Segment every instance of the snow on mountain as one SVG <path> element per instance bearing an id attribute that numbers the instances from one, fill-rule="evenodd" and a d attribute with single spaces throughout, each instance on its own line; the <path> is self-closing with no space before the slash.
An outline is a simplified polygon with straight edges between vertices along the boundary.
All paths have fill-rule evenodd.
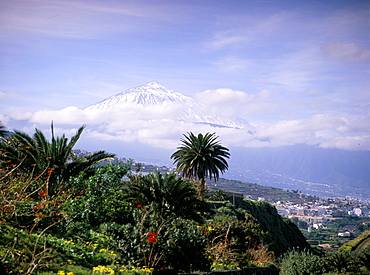
<path id="1" fill-rule="evenodd" d="M 107 98 L 100 102 L 96 104 L 90 106 L 85 109 L 96 109 L 104 111 L 112 109 L 115 105 L 125 103 L 140 104 L 145 106 L 156 105 L 161 104 L 165 102 L 175 102 L 192 106 L 196 103 L 191 98 L 183 95 L 172 90 L 168 89 L 157 82 L 153 81 L 143 86 L 136 87 L 125 91 Z"/>
<path id="2" fill-rule="evenodd" d="M 177 111 L 173 117 L 165 118 L 174 120 L 201 124 L 208 124 L 214 127 L 224 127 L 241 129 L 246 128 L 253 128 L 246 121 L 241 118 L 231 118 L 223 117 L 218 114 L 212 114 L 207 106 L 196 102 L 191 98 L 167 88 L 155 81 L 154 81 L 142 86 L 133 88 L 107 98 L 98 103 L 85 108 L 85 110 L 90 111 L 92 110 L 106 112 L 118 107 L 131 106 L 141 106 L 144 108 L 148 108 L 161 106 L 165 108 L 177 107 Z"/>

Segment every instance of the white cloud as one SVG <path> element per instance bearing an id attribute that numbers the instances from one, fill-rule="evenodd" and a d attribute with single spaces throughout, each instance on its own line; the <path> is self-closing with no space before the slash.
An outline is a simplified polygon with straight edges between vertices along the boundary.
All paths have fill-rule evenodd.
<path id="1" fill-rule="evenodd" d="M 70 106 L 60 110 L 55 111 L 47 110 L 41 110 L 36 112 L 31 115 L 30 120 L 31 122 L 35 123 L 46 124 L 50 124 L 52 120 L 56 124 L 65 124 L 76 125 L 81 124 L 81 121 L 84 122 L 88 120 L 89 118 L 85 115 L 83 111 L 78 108 L 74 106 Z"/>
<path id="2" fill-rule="evenodd" d="M 230 89 L 231 88 L 220 88 L 213 90 L 206 90 L 194 95 L 194 99 L 206 105 L 206 111 L 217 114 L 217 113 L 227 117 L 240 117 L 249 120 L 253 117 L 261 117 L 261 114 L 268 115 L 274 112 L 282 106 L 279 102 L 273 102 L 273 95 L 271 91 L 264 89 L 255 94 L 249 94 L 242 91 Z"/>
<path id="3" fill-rule="evenodd" d="M 233 35 L 226 32 L 226 33 L 217 33 L 214 39 L 210 45 L 215 48 L 218 49 L 223 48 L 223 47 L 239 43 L 244 41 L 247 39 L 243 36 L 239 35 Z"/>
<path id="4" fill-rule="evenodd" d="M 324 50 L 324 54 L 328 57 L 332 59 L 335 59 L 346 62 L 361 62 L 370 60 L 370 50 L 363 48 L 359 46 L 354 43 L 331 43 L 333 44 L 326 45 L 323 50 Z"/>
<path id="5" fill-rule="evenodd" d="M 33 115 L 32 112 L 25 112 L 19 109 L 14 109 L 16 110 L 12 110 L 9 116 L 10 119 L 21 120 L 29 120 L 32 116 Z"/>
<path id="6" fill-rule="evenodd" d="M 8 39 L 16 34 L 32 34 L 32 36 L 45 37 L 75 39 L 88 39 L 102 37 L 119 32 L 134 32 L 139 30 L 144 31 L 147 20 L 154 20 L 150 26 L 154 26 L 156 21 L 163 21 L 166 17 L 159 5 L 151 5 L 149 2 L 144 5 L 133 4 L 113 1 L 104 3 L 83 1 L 55 1 L 35 0 L 25 1 L 20 0 L 0 3 L 0 6 L 3 12 L 0 27 L 1 32 Z"/>
<path id="7" fill-rule="evenodd" d="M 369 150 L 370 146 L 370 135 L 358 136 L 352 136 L 335 137 L 329 140 L 325 141 L 320 144 L 322 148 L 338 148 L 346 150 Z"/>
<path id="8" fill-rule="evenodd" d="M 339 116 L 323 114 L 316 114 L 306 119 L 296 120 L 285 120 L 270 124 L 262 124 L 256 126 L 256 138 L 266 142 L 272 146 L 276 146 L 300 144 L 304 144 L 317 145 L 326 148 L 335 148 L 355 150 L 364 149 L 370 150 L 370 143 L 368 131 L 361 135 L 360 136 L 358 131 L 353 131 L 358 125 L 358 121 Z M 361 130 L 368 129 L 369 126 L 367 122 L 366 124 L 361 124 Z M 363 145 L 358 146 L 359 143 Z M 364 123 L 365 119 L 361 122 Z"/>
<path id="9" fill-rule="evenodd" d="M 195 94 L 194 98 L 198 101 L 208 105 L 223 105 L 223 106 L 231 104 L 233 105 L 238 104 L 245 104 L 249 103 L 255 98 L 253 95 L 249 95 L 244 92 L 240 91 L 236 91 L 228 88 L 219 88 L 221 89 L 212 90 L 208 90 Z"/>
<path id="10" fill-rule="evenodd" d="M 210 48 L 217 50 L 228 48 L 237 48 L 249 44 L 257 44 L 279 31 L 291 19 L 293 14 L 288 12 L 280 12 L 273 14 L 271 14 L 266 17 L 242 16 L 233 14 L 232 16 L 228 17 L 227 16 L 220 19 L 220 25 L 223 29 L 216 32 L 211 40 L 207 45 Z"/>
<path id="11" fill-rule="evenodd" d="M 4 101 L 8 99 L 14 99 L 20 96 L 18 93 L 14 92 L 0 91 L 0 100 Z"/>
<path id="12" fill-rule="evenodd" d="M 1 125 L 2 125 L 6 127 L 7 124 L 9 120 L 9 117 L 4 115 L 0 113 L 0 121 Z"/>
<path id="13" fill-rule="evenodd" d="M 172 119 L 171 116 L 176 112 L 176 108 L 165 108 L 161 107 L 149 108 L 134 106 L 130 108 L 120 108 L 105 112 L 94 110 L 83 110 L 72 106 L 56 111 L 44 110 L 33 113 L 17 114 L 4 119 L 11 120 L 27 119 L 35 125 L 43 125 L 48 128 L 52 120 L 58 133 L 65 133 L 74 134 L 77 128 L 83 124 L 87 125 L 85 132 L 87 139 L 107 141 L 136 142 L 159 148 L 170 149 L 176 148 L 183 134 L 191 131 L 195 133 L 203 132 L 215 132 L 226 146 L 260 147 L 265 146 L 278 146 L 300 144 L 307 144 L 320 146 L 326 148 L 337 148 L 353 150 L 370 149 L 369 131 L 370 125 L 368 117 L 358 118 L 351 118 L 342 116 L 326 114 L 316 114 L 304 119 L 280 120 L 276 122 L 262 123 L 254 123 L 254 127 L 243 130 L 227 128 L 217 128 L 202 124 L 198 124 Z M 225 112 L 226 105 L 240 110 L 244 106 L 253 106 L 255 100 L 261 104 L 268 104 L 262 99 L 269 99 L 271 94 L 267 91 L 263 91 L 256 95 L 249 95 L 240 91 L 226 89 L 207 90 L 197 95 L 198 99 L 203 100 L 214 97 L 212 111 L 218 112 L 221 117 Z M 203 112 L 210 112 L 206 107 Z"/>

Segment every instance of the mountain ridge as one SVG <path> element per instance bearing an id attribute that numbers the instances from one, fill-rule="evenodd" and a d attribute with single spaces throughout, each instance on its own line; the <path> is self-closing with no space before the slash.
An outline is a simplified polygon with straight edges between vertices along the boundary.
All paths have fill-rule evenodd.
<path id="1" fill-rule="evenodd" d="M 145 85 L 132 88 L 111 96 L 95 104 L 88 106 L 83 110 L 92 111 L 96 111 L 107 112 L 119 107 L 123 108 L 131 106 L 139 106 L 145 108 L 160 106 L 164 108 L 176 108 L 177 112 L 172 119 L 177 121 L 198 124 L 207 124 L 214 127 L 225 127 L 239 129 L 248 128 L 252 129 L 253 127 L 243 119 L 238 117 L 224 117 L 220 114 L 212 114 L 207 106 L 197 102 L 191 98 L 175 91 L 167 88 L 160 84 L 156 81 L 152 81 Z"/>

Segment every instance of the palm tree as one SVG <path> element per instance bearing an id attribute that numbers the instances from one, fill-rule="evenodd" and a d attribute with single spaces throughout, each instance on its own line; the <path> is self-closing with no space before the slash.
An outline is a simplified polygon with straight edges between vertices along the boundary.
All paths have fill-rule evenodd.
<path id="1" fill-rule="evenodd" d="M 350 251 L 347 251 L 345 252 L 340 251 L 336 253 L 329 257 L 328 262 L 329 262 L 331 267 L 339 274 L 340 273 L 348 267 L 354 262 L 354 260 Z"/>
<path id="2" fill-rule="evenodd" d="M 0 145 L 2 165 L 10 165 L 18 167 L 20 172 L 25 175 L 32 175 L 37 177 L 46 178 L 48 182 L 48 189 L 46 190 L 49 195 L 55 194 L 59 188 L 61 188 L 68 183 L 70 177 L 78 175 L 81 171 L 90 171 L 97 162 L 112 158 L 115 154 L 109 154 L 103 151 L 99 151 L 82 157 L 76 157 L 73 153 L 73 148 L 84 130 L 85 126 L 80 127 L 75 135 L 68 141 L 64 134 L 60 137 L 55 137 L 53 123 L 51 123 L 51 130 L 52 138 L 50 143 L 39 129 L 35 129 L 35 133 L 32 137 L 26 133 L 15 130 L 13 135 Z"/>
<path id="3" fill-rule="evenodd" d="M 174 173 L 167 173 L 163 175 L 160 171 L 146 176 L 140 175 L 132 175 L 131 180 L 128 184 L 125 190 L 125 196 L 127 200 L 138 206 L 152 206 L 162 218 L 169 216 L 171 214 L 175 214 L 182 218 L 198 221 L 202 221 L 203 219 L 202 213 L 211 211 L 208 204 L 204 200 L 197 198 L 197 193 L 192 184 L 187 180 L 181 179 Z"/>
<path id="4" fill-rule="evenodd" d="M 181 140 L 182 145 L 178 147 L 176 152 L 172 154 L 171 159 L 174 159 L 174 163 L 178 172 L 182 173 L 183 177 L 191 179 L 199 182 L 199 186 L 198 191 L 201 196 L 205 196 L 205 178 L 209 177 L 210 179 L 214 178 L 216 181 L 219 177 L 219 173 L 222 173 L 229 168 L 226 159 L 230 157 L 229 149 L 221 145 L 215 133 L 207 133 L 204 135 L 200 133 L 196 136 L 191 132 L 184 136 L 185 138 Z"/>

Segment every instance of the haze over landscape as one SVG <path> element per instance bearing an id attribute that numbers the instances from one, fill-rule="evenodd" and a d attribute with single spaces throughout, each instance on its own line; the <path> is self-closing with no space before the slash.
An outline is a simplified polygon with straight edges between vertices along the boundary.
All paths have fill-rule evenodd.
<path id="1" fill-rule="evenodd" d="M 332 191 L 338 191 L 332 185 L 338 183 L 342 187 L 360 188 L 359 195 L 370 188 L 369 160 L 370 140 L 370 85 L 369 68 L 370 54 L 369 1 L 103 1 L 69 1 L 17 0 L 0 2 L 1 17 L 0 23 L 0 120 L 9 129 L 18 129 L 32 134 L 36 126 L 48 135 L 53 120 L 57 133 L 70 136 L 84 123 L 87 127 L 77 147 L 88 151 L 105 150 L 135 160 L 171 165 L 169 156 L 176 148 L 183 134 L 187 132 L 216 132 L 223 144 L 231 149 L 230 177 L 256 182 L 258 177 L 250 174 L 249 170 L 268 170 L 271 182 L 273 173 L 300 180 L 316 182 L 322 184 L 330 183 Z M 104 111 L 91 106 L 133 88 L 151 84 L 158 96 L 156 88 L 170 90 L 186 101 L 172 102 L 128 102 Z"/>

